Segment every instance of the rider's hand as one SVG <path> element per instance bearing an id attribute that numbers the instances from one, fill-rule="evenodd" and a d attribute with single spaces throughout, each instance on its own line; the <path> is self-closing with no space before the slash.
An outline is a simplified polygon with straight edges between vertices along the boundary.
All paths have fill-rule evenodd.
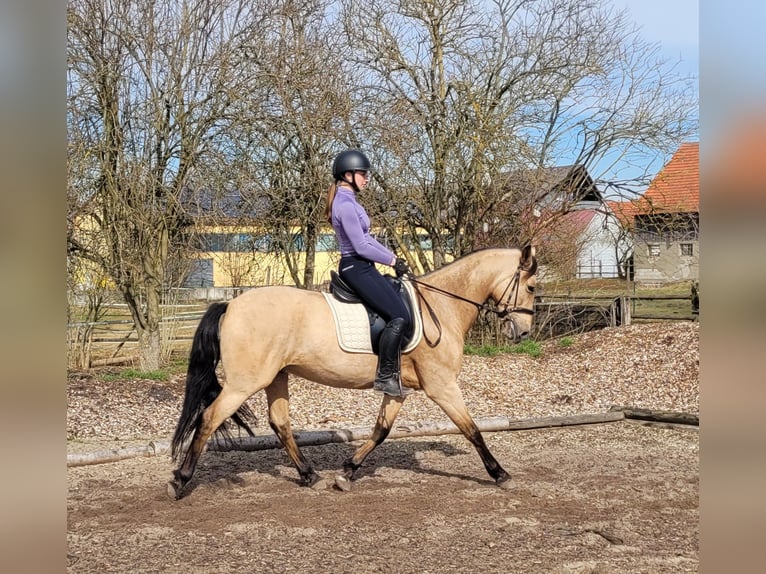
<path id="1" fill-rule="evenodd" d="M 397 278 L 399 278 L 406 274 L 408 274 L 410 271 L 409 267 L 405 259 L 397 257 L 394 265 L 394 269 Z"/>

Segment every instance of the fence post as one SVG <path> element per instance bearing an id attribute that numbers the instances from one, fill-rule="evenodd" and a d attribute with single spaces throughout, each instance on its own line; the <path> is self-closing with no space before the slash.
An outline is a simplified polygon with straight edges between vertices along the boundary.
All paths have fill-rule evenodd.
<path id="1" fill-rule="evenodd" d="M 700 306 L 700 296 L 699 281 L 695 280 L 696 281 L 692 281 L 691 288 L 691 300 L 692 314 L 698 315 Z"/>
<path id="2" fill-rule="evenodd" d="M 615 297 L 610 306 L 610 322 L 611 326 L 629 326 L 632 321 L 630 305 L 631 305 L 629 296 L 623 296 Z"/>
<path id="3" fill-rule="evenodd" d="M 619 297 L 620 314 L 621 322 L 620 324 L 623 326 L 628 326 L 632 324 L 631 306 L 630 297 L 624 295 Z"/>

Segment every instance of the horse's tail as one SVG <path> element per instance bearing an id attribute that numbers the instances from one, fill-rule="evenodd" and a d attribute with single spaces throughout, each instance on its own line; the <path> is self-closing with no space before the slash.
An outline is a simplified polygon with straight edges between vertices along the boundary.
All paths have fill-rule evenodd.
<path id="1" fill-rule="evenodd" d="M 229 303 L 219 302 L 211 304 L 203 316 L 198 326 L 193 339 L 186 379 L 185 395 L 181 414 L 171 442 L 171 451 L 173 459 L 178 459 L 184 444 L 202 423 L 202 414 L 222 391 L 216 373 L 216 369 L 220 359 L 219 327 L 221 318 L 226 312 Z M 247 405 L 243 404 L 231 418 L 251 436 L 255 436 L 246 420 L 254 420 L 255 416 Z M 216 431 L 227 436 L 226 425 L 221 425 Z"/>

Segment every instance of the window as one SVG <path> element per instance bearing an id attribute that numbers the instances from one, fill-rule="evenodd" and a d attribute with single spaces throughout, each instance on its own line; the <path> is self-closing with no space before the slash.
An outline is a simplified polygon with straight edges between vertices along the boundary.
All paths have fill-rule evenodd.
<path id="1" fill-rule="evenodd" d="M 292 242 L 292 249 L 296 252 L 305 252 L 305 242 L 302 233 L 296 233 L 291 235 Z"/>
<path id="2" fill-rule="evenodd" d="M 239 233 L 227 234 L 226 239 L 225 250 L 232 252 L 248 252 L 252 250 L 252 245 L 253 239 L 249 234 Z"/>
<path id="3" fill-rule="evenodd" d="M 269 235 L 258 236 L 254 236 L 248 233 L 208 233 L 201 235 L 198 239 L 198 246 L 202 251 L 215 252 L 223 252 L 227 253 L 234 252 L 246 253 L 254 251 L 268 252 L 271 248 L 271 239 Z"/>
<path id="4" fill-rule="evenodd" d="M 658 257 L 660 254 L 660 245 L 658 244 L 648 244 L 648 253 L 650 257 Z"/>
<path id="5" fill-rule="evenodd" d="M 681 256 L 693 256 L 693 244 L 691 243 L 681 243 L 680 246 L 680 252 Z"/>
<path id="6" fill-rule="evenodd" d="M 208 233 L 200 236 L 198 240 L 202 250 L 212 252 L 220 252 L 224 251 L 225 238 L 223 234 L 217 233 Z"/>
<path id="7" fill-rule="evenodd" d="M 257 252 L 267 253 L 272 251 L 274 249 L 272 239 L 269 234 L 253 237 L 253 250 Z"/>
<path id="8" fill-rule="evenodd" d="M 183 287 L 189 288 L 202 287 L 210 287 L 214 286 L 213 277 L 213 259 L 200 259 L 190 261 L 189 270 L 188 274 L 184 280 Z"/>
<path id="9" fill-rule="evenodd" d="M 316 247 L 316 252 L 329 252 L 338 251 L 339 247 L 336 238 L 334 234 L 320 234 L 317 240 Z"/>

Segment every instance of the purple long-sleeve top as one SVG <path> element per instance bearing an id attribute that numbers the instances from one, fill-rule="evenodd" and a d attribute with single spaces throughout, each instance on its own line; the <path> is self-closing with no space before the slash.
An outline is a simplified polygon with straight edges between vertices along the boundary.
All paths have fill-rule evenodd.
<path id="1" fill-rule="evenodd" d="M 341 256 L 354 254 L 378 263 L 390 265 L 395 258 L 395 254 L 379 242 L 369 234 L 370 220 L 365 210 L 357 201 L 353 191 L 342 186 L 338 186 L 332 205 L 332 225 L 338 240 Z"/>

